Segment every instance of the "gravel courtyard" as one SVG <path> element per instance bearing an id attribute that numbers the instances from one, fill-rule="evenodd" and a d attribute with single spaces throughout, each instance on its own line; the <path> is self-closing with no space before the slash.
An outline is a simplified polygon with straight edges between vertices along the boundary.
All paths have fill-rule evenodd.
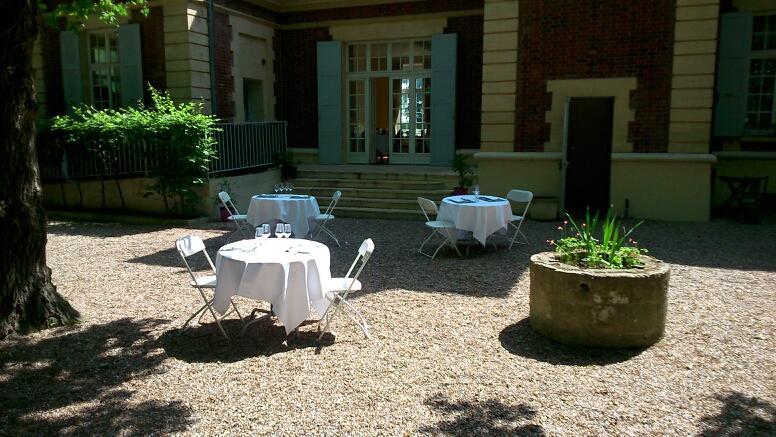
<path id="1" fill-rule="evenodd" d="M 647 350 L 605 351 L 558 346 L 539 337 L 528 328 L 528 262 L 530 254 L 547 249 L 546 240 L 556 237 L 555 223 L 527 223 L 531 244 L 512 250 L 476 249 L 464 260 L 448 253 L 433 261 L 415 253 L 426 231 L 420 222 L 338 219 L 332 228 L 346 241 L 341 249 L 332 245 L 332 274 L 343 276 L 363 238 L 372 237 L 378 247 L 362 278 L 366 290 L 353 300 L 370 323 L 375 338 L 370 342 L 343 316 L 319 346 L 312 318 L 287 343 L 282 326 L 270 322 L 254 325 L 243 338 L 237 319 L 224 323 L 233 340 L 225 341 L 209 321 L 182 333 L 179 326 L 201 303 L 173 246 L 175 238 L 194 232 L 204 238 L 212 257 L 220 246 L 236 238 L 223 224 L 211 224 L 195 230 L 135 225 L 56 222 L 49 225 L 48 263 L 59 291 L 82 313 L 83 323 L 73 328 L 52 330 L 0 343 L 0 434 L 239 434 L 487 434 L 572 435 L 721 434 L 774 435 L 776 425 L 776 224 L 742 225 L 719 221 L 706 224 L 645 223 L 635 236 L 655 256 L 672 264 L 666 337 Z M 261 302 L 236 300 L 245 313 Z"/>

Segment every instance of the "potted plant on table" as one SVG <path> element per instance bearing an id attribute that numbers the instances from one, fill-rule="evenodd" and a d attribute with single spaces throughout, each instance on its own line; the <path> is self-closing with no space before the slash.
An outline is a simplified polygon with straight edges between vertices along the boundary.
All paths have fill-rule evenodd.
<path id="1" fill-rule="evenodd" d="M 530 276 L 530 325 L 536 332 L 563 343 L 599 347 L 647 347 L 662 338 L 665 324 L 669 270 L 665 263 L 647 255 L 647 250 L 639 247 L 630 236 L 641 222 L 626 230 L 610 208 L 603 221 L 587 212 L 583 223 L 579 225 L 567 213 L 567 219 L 558 229 L 562 234 L 558 241 L 549 241 L 555 251 L 535 254 L 531 257 Z"/>
<path id="2" fill-rule="evenodd" d="M 468 187 L 472 185 L 473 181 L 471 177 L 467 177 L 473 174 L 473 168 L 468 164 L 466 155 L 461 154 L 455 154 L 452 160 L 452 166 L 458 175 L 459 185 L 454 188 L 453 195 L 462 195 L 468 193 Z"/>
<path id="3" fill-rule="evenodd" d="M 293 155 L 291 151 L 287 149 L 284 150 L 279 152 L 278 151 L 275 157 L 275 162 L 279 165 L 281 173 L 281 179 L 283 180 L 296 179 L 298 171 L 297 166 L 293 163 Z"/>

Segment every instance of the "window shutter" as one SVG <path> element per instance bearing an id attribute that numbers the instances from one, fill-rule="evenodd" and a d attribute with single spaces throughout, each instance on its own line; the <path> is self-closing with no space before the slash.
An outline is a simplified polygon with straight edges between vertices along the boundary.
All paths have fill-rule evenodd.
<path id="1" fill-rule="evenodd" d="M 450 166 L 455 152 L 456 79 L 457 57 L 457 34 L 440 34 L 432 36 L 431 63 L 432 72 L 431 83 L 432 94 L 431 115 L 431 165 L 438 166 Z"/>
<path id="2" fill-rule="evenodd" d="M 748 79 L 753 21 L 753 15 L 749 12 L 724 13 L 721 17 L 719 50 L 717 74 L 717 90 L 718 96 L 715 109 L 714 124 L 714 135 L 724 137 L 734 137 L 742 135 L 745 122 L 745 116 L 748 87 Z"/>
<path id="3" fill-rule="evenodd" d="M 119 27 L 119 34 L 118 38 L 120 69 L 121 99 L 121 106 L 128 106 L 137 102 L 143 102 L 143 92 L 142 59 L 141 50 L 140 29 L 138 24 L 127 24 Z"/>
<path id="4" fill-rule="evenodd" d="M 341 164 L 342 160 L 343 129 L 342 124 L 342 74 L 341 41 L 323 41 L 317 43 L 317 79 L 319 162 L 323 164 Z"/>
<path id="5" fill-rule="evenodd" d="M 82 103 L 83 90 L 81 77 L 79 39 L 78 35 L 72 31 L 60 31 L 60 54 L 63 94 L 66 111 L 71 113 L 72 107 L 77 106 Z"/>

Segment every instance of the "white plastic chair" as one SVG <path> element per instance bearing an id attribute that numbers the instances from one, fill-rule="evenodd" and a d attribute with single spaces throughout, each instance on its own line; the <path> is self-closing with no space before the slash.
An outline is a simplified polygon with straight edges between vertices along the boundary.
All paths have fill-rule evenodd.
<path id="1" fill-rule="evenodd" d="M 221 202 L 229 213 L 228 219 L 236 224 L 238 230 L 241 234 L 246 235 L 242 224 L 247 222 L 247 214 L 240 214 L 236 207 L 232 201 L 230 196 L 226 191 L 221 191 L 218 195 Z"/>
<path id="2" fill-rule="evenodd" d="M 375 246 L 372 240 L 368 238 L 364 240 L 359 249 L 356 257 L 344 278 L 331 278 L 330 282 L 324 284 L 326 297 L 331 303 L 324 314 L 319 321 L 319 331 L 321 322 L 325 319 L 325 325 L 318 338 L 318 342 L 328 330 L 332 320 L 338 313 L 344 303 L 347 316 L 361 328 L 366 338 L 371 338 L 366 320 L 360 313 L 347 299 L 351 292 L 362 290 L 362 285 L 358 278 L 369 260 L 374 250 Z M 360 261 L 358 269 L 352 277 L 350 276 Z"/>
<path id="3" fill-rule="evenodd" d="M 342 194 L 341 191 L 338 190 L 333 193 L 330 203 L 324 213 L 318 214 L 315 218 L 318 230 L 315 234 L 313 238 L 317 238 L 322 231 L 326 232 L 335 242 L 340 248 L 341 246 L 335 234 L 325 226 L 329 221 L 335 219 L 333 212 Z"/>
<path id="4" fill-rule="evenodd" d="M 216 285 L 216 271 L 211 259 L 206 251 L 204 243 L 200 237 L 194 235 L 190 235 L 176 240 L 176 247 L 192 279 L 190 285 L 198 290 L 202 298 L 205 303 L 184 323 L 182 329 L 186 329 L 189 324 L 195 317 L 200 316 L 200 322 L 207 312 L 209 311 L 215 320 L 218 327 L 225 338 L 230 339 L 219 321 L 231 314 L 231 310 L 219 318 L 212 308 L 213 299 L 208 299 L 205 294 L 204 289 L 215 289 Z M 207 260 L 213 274 L 199 277 L 195 276 L 187 258 L 202 252 Z M 231 303 L 234 310 L 242 321 L 242 317 L 233 301 Z"/>
<path id="5" fill-rule="evenodd" d="M 525 209 L 521 215 L 517 215 L 513 214 L 510 222 L 510 226 L 515 229 L 514 235 L 511 239 L 509 247 L 510 251 L 515 241 L 519 244 L 527 244 L 528 240 L 526 236 L 522 231 L 521 228 L 533 198 L 533 192 L 514 189 L 508 192 L 507 199 L 513 202 L 521 203 L 525 203 Z M 522 237 L 522 241 L 517 241 L 519 235 Z"/>
<path id="6" fill-rule="evenodd" d="M 433 259 L 434 259 L 441 248 L 448 244 L 461 256 L 455 237 L 454 237 L 456 230 L 454 223 L 442 220 L 433 220 L 429 217 L 432 215 L 436 218 L 438 211 L 437 205 L 432 200 L 418 196 L 417 201 L 426 219 L 425 225 L 433 231 L 423 242 L 420 247 L 418 252 Z M 436 235 L 441 236 L 443 240 L 431 256 L 423 251 L 424 245 Z"/>

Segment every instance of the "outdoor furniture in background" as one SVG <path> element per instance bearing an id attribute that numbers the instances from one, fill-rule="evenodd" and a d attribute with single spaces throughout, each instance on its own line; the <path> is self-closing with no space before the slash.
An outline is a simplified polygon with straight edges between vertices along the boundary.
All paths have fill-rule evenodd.
<path id="1" fill-rule="evenodd" d="M 254 227 L 264 223 L 274 224 L 278 221 L 291 224 L 294 235 L 298 238 L 307 236 L 311 229 L 311 223 L 320 213 L 316 198 L 308 195 L 284 194 L 264 194 L 252 196 L 247 214 L 247 221 Z"/>
<path id="2" fill-rule="evenodd" d="M 239 212 L 234 204 L 231 199 L 230 195 L 224 191 L 220 191 L 218 195 L 220 200 L 223 205 L 227 210 L 229 214 L 228 220 L 234 222 L 236 226 L 238 231 L 244 235 L 247 235 L 245 230 L 243 228 L 243 224 L 247 219 L 247 215 L 243 214 L 239 214 Z"/>
<path id="3" fill-rule="evenodd" d="M 448 244 L 453 247 L 457 254 L 462 256 L 457 246 L 454 234 L 456 232 L 454 223 L 450 221 L 440 220 L 438 217 L 439 211 L 436 205 L 432 200 L 418 196 L 417 201 L 426 219 L 425 225 L 433 231 L 424 241 L 417 252 L 434 259 L 441 248 Z M 432 255 L 423 252 L 424 245 L 435 236 L 441 237 L 442 241 Z M 430 216 L 434 216 L 437 220 L 432 220 Z"/>
<path id="4" fill-rule="evenodd" d="M 488 236 L 508 227 L 512 217 L 512 211 L 508 200 L 499 197 L 491 196 L 458 195 L 460 196 L 450 196 L 443 199 L 440 206 L 438 219 L 453 223 L 455 228 L 461 231 L 472 232 L 473 237 L 484 246 Z"/>
<path id="5" fill-rule="evenodd" d="M 754 221 L 759 221 L 759 213 L 763 197 L 767 191 L 768 177 L 745 177 L 719 176 L 719 179 L 726 183 L 730 191 L 730 195 L 723 203 L 720 208 L 724 210 L 732 210 L 739 220 L 751 219 Z"/>
<path id="6" fill-rule="evenodd" d="M 517 243 L 522 244 L 527 244 L 527 237 L 521 230 L 524 220 L 527 216 L 530 205 L 533 198 L 533 193 L 529 191 L 515 189 L 508 191 L 507 198 L 508 200 L 513 202 L 526 204 L 522 214 L 518 215 L 513 213 L 511 217 L 510 226 L 516 230 L 510 242 L 509 249 L 511 250 L 512 246 L 517 240 L 518 236 L 522 236 L 523 241 Z"/>
<path id="7" fill-rule="evenodd" d="M 342 192 L 338 190 L 333 193 L 330 203 L 325 212 L 316 216 L 315 221 L 318 231 L 313 238 L 317 238 L 322 231 L 326 232 L 335 242 L 339 247 L 341 247 L 336 235 L 329 229 L 325 226 L 329 221 L 335 219 L 333 212 L 341 196 Z"/>
<path id="8" fill-rule="evenodd" d="M 212 306 L 213 299 L 208 299 L 205 294 L 203 289 L 212 289 L 216 288 L 216 270 L 201 238 L 193 235 L 190 235 L 176 240 L 176 247 L 188 271 L 192 278 L 190 285 L 198 290 L 202 298 L 205 303 L 184 323 L 183 328 L 184 330 L 192 320 L 199 315 L 201 320 L 206 312 L 210 312 L 214 319 L 219 329 L 225 338 L 229 338 L 222 326 L 220 320 L 228 316 L 231 312 L 226 313 L 220 319 L 214 312 Z M 203 253 L 213 274 L 199 277 L 195 276 L 187 259 L 189 257 L 201 252 Z M 229 302 L 240 319 L 242 318 L 235 304 L 230 299 L 227 303 L 227 309 Z"/>
<path id="9" fill-rule="evenodd" d="M 358 278 L 373 253 L 375 246 L 372 240 L 368 238 L 364 240 L 358 251 L 357 255 L 344 278 L 332 278 L 325 284 L 326 297 L 330 300 L 331 304 L 320 320 L 325 320 L 325 325 L 318 338 L 319 341 L 328 330 L 332 320 L 338 313 L 342 305 L 345 305 L 344 311 L 346 315 L 362 329 L 366 338 L 370 338 L 368 327 L 366 320 L 360 313 L 347 299 L 351 292 L 362 290 L 362 285 Z M 351 275 L 358 264 L 358 269 L 351 278 Z"/>
<path id="10" fill-rule="evenodd" d="M 283 324 L 287 334 L 291 332 L 309 317 L 311 307 L 319 314 L 325 314 L 329 306 L 329 302 L 324 293 L 324 285 L 330 282 L 330 253 L 328 247 L 318 242 L 301 239 L 272 238 L 261 241 L 253 239 L 239 241 L 223 246 L 218 252 L 216 260 L 217 282 L 212 306 L 215 311 L 222 314 L 228 309 L 232 296 L 236 295 L 269 302 L 276 317 Z"/>

